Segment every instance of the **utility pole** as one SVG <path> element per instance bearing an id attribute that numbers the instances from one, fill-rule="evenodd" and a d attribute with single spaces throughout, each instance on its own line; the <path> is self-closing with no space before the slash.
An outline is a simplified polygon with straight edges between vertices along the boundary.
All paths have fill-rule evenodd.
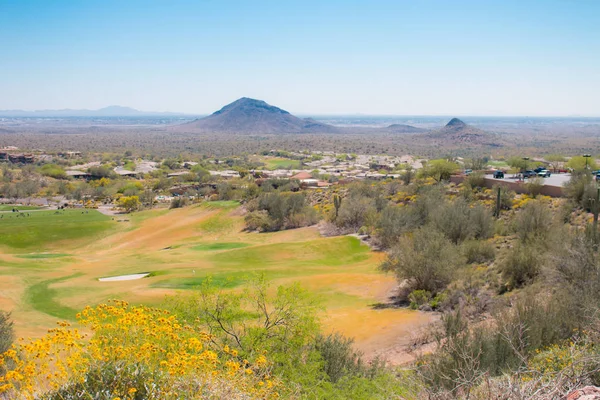
<path id="1" fill-rule="evenodd" d="M 584 154 L 583 157 L 584 157 L 586 161 L 586 165 L 585 168 L 587 172 L 588 169 L 588 161 L 591 156 L 591 154 Z"/>

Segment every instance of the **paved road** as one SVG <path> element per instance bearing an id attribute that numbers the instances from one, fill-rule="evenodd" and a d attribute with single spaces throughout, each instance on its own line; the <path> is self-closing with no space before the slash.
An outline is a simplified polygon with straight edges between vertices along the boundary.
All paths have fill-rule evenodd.
<path id="1" fill-rule="evenodd" d="M 550 186 L 555 186 L 562 187 L 565 183 L 569 181 L 571 175 L 567 173 L 568 174 L 553 174 L 548 178 L 544 178 L 544 184 Z M 514 179 L 512 174 L 505 174 L 505 179 L 494 179 L 492 175 L 486 175 L 486 179 L 487 178 L 500 181 L 515 182 L 518 180 Z M 527 182 L 528 178 L 524 181 Z"/>

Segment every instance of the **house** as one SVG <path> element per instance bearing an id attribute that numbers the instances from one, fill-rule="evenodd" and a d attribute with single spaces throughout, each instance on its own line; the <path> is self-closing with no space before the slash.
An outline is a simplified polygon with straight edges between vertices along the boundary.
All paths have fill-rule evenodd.
<path id="1" fill-rule="evenodd" d="M 170 173 L 166 176 L 169 178 L 176 177 L 187 175 L 191 174 L 190 173 L 189 171 L 179 171 L 181 172 L 176 172 Z"/>
<path id="2" fill-rule="evenodd" d="M 66 173 L 66 175 L 77 179 L 87 179 L 91 178 L 91 174 L 89 174 L 89 173 L 77 170 L 67 170 Z"/>
<path id="3" fill-rule="evenodd" d="M 34 161 L 34 156 L 31 154 L 20 153 L 22 154 L 8 154 L 8 160 L 13 163 L 19 163 L 24 164 L 33 163 Z"/>
<path id="4" fill-rule="evenodd" d="M 60 152 L 57 154 L 61 157 L 66 158 L 77 158 L 82 156 L 82 153 L 78 151 L 66 151 L 64 152 Z"/>
<path id="5" fill-rule="evenodd" d="M 225 179 L 238 178 L 242 177 L 238 171 L 230 170 L 224 170 L 222 171 L 209 171 L 210 175 L 213 176 L 218 176 L 223 178 Z"/>
<path id="6" fill-rule="evenodd" d="M 290 179 L 293 179 L 302 181 L 302 182 L 306 180 L 313 180 L 313 176 L 310 173 L 303 171 L 292 176 Z"/>
<path id="7" fill-rule="evenodd" d="M 126 177 L 137 177 L 138 175 L 139 174 L 135 171 L 132 171 L 124 169 L 121 167 L 116 167 L 114 170 L 115 173 L 121 176 Z"/>

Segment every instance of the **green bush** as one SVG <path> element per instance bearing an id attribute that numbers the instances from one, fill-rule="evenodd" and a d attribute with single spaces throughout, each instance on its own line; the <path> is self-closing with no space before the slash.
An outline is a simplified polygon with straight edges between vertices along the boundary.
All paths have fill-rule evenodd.
<path id="1" fill-rule="evenodd" d="M 39 168 L 40 172 L 42 175 L 51 177 L 57 179 L 66 179 L 67 177 L 65 170 L 61 167 L 55 164 L 45 164 Z"/>
<path id="2" fill-rule="evenodd" d="M 462 243 L 462 252 L 465 257 L 468 264 L 479 263 L 484 263 L 492 261 L 495 259 L 495 250 L 494 246 L 490 243 L 485 241 L 475 240 L 470 240 Z"/>
<path id="3" fill-rule="evenodd" d="M 179 196 L 172 199 L 169 208 L 172 209 L 185 207 L 188 203 L 188 198 L 183 196 Z"/>
<path id="4" fill-rule="evenodd" d="M 417 373 L 429 387 L 431 392 L 439 392 L 452 391 L 455 398 L 468 398 L 470 390 L 477 385 L 487 376 L 497 376 L 507 371 L 526 367 L 527 361 L 536 354 L 536 350 L 542 349 L 570 338 L 577 334 L 577 320 L 572 317 L 569 302 L 559 297 L 551 297 L 527 293 L 516 298 L 512 306 L 494 314 L 494 323 L 480 324 L 474 328 L 470 327 L 467 320 L 461 310 L 446 314 L 442 318 L 442 330 L 436 334 L 437 348 L 432 354 L 421 357 L 417 364 Z"/>
<path id="5" fill-rule="evenodd" d="M 527 203 L 523 209 L 516 218 L 514 226 L 516 232 L 522 242 L 543 241 L 547 238 L 549 233 L 551 230 L 552 220 L 552 216 L 547 206 L 539 201 L 532 201 Z"/>
<path id="6" fill-rule="evenodd" d="M 396 244 L 400 237 L 404 234 L 414 229 L 418 226 L 418 216 L 412 207 L 407 207 L 387 206 L 382 212 L 377 225 L 377 239 L 383 248 L 388 248 Z"/>
<path id="7" fill-rule="evenodd" d="M 514 199 L 515 195 L 515 192 L 511 191 L 507 188 L 505 186 L 495 185 L 492 189 L 494 200 L 494 208 L 496 204 L 498 192 L 500 189 L 500 210 L 510 210 L 513 206 Z"/>
<path id="8" fill-rule="evenodd" d="M 494 222 L 490 212 L 481 206 L 470 207 L 468 203 L 464 199 L 460 198 L 453 202 L 437 208 L 432 214 L 431 219 L 434 226 L 446 235 L 446 237 L 456 244 L 460 243 L 468 239 L 475 238 L 482 239 L 489 238 L 493 233 Z"/>
<path id="9" fill-rule="evenodd" d="M 378 366 L 375 362 L 372 368 L 362 360 L 361 355 L 353 349 L 354 340 L 337 333 L 326 335 L 318 334 L 315 340 L 315 348 L 320 354 L 324 362 L 324 370 L 331 382 L 335 383 L 348 376 L 356 376 L 367 377 L 375 375 Z"/>
<path id="10" fill-rule="evenodd" d="M 414 290 L 409 294 L 408 298 L 410 302 L 410 309 L 417 309 L 422 306 L 429 303 L 432 298 L 431 293 L 425 290 Z"/>
<path id="11" fill-rule="evenodd" d="M 544 181 L 543 178 L 539 177 L 534 177 L 529 180 L 526 184 L 527 191 L 530 196 L 534 198 L 536 198 L 540 193 L 544 185 Z"/>
<path id="12" fill-rule="evenodd" d="M 0 354 L 4 353 L 4 352 L 10 348 L 15 339 L 14 332 L 13 323 L 10 317 L 10 313 L 0 310 Z"/>
<path id="13" fill-rule="evenodd" d="M 361 226 L 369 224 L 369 222 L 374 222 L 377 213 L 376 202 L 371 198 L 356 194 L 345 198 L 341 205 L 335 222 L 339 227 L 348 228 L 356 232 Z"/>
<path id="14" fill-rule="evenodd" d="M 509 288 L 516 288 L 524 286 L 532 282 L 537 277 L 540 272 L 542 264 L 542 255 L 535 247 L 519 244 L 511 250 L 499 266 L 503 276 L 506 281 Z"/>
<path id="15" fill-rule="evenodd" d="M 290 193 L 270 192 L 261 194 L 256 201 L 251 201 L 248 208 L 251 212 L 245 217 L 246 225 L 246 229 L 250 230 L 271 231 L 277 231 L 283 229 L 289 229 L 312 225 L 318 221 L 318 217 L 315 210 L 307 203 L 305 195 L 301 193 Z"/>
<path id="16" fill-rule="evenodd" d="M 479 189 L 485 187 L 485 178 L 484 180 L 485 175 L 481 172 L 476 172 L 467 176 L 464 181 L 463 184 L 468 187 L 472 189 Z"/>
<path id="17" fill-rule="evenodd" d="M 395 273 L 399 281 L 408 280 L 413 290 L 421 289 L 436 294 L 445 287 L 452 280 L 457 269 L 464 263 L 457 248 L 440 232 L 429 227 L 425 227 L 416 230 L 411 236 L 403 236 L 397 245 L 392 248 L 386 260 L 380 267 L 383 271 L 389 271 Z"/>

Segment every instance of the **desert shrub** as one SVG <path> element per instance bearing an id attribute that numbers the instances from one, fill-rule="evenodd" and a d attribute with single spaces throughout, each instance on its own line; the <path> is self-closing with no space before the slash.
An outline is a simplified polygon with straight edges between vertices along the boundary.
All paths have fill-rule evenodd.
<path id="1" fill-rule="evenodd" d="M 539 177 L 535 177 L 530 179 L 529 180 L 526 184 L 526 188 L 528 193 L 531 197 L 536 198 L 540 193 L 544 185 L 544 181 L 543 178 Z"/>
<path id="2" fill-rule="evenodd" d="M 39 168 L 39 170 L 42 175 L 51 177 L 57 179 L 66 179 L 67 177 L 66 173 L 64 169 L 58 165 L 54 164 L 45 164 Z"/>
<path id="3" fill-rule="evenodd" d="M 473 232 L 473 237 L 477 239 L 485 239 L 489 238 L 493 236 L 494 228 L 494 221 L 491 212 L 480 204 L 470 209 L 469 214 L 469 219 L 472 226 Z"/>
<path id="4" fill-rule="evenodd" d="M 515 195 L 515 192 L 511 191 L 504 186 L 496 185 L 491 189 L 494 194 L 494 199 L 496 202 L 496 197 L 499 189 L 500 191 L 500 209 L 508 210 L 512 208 Z"/>
<path id="5" fill-rule="evenodd" d="M 184 196 L 179 196 L 172 199 L 169 208 L 172 209 L 185 207 L 188 203 L 188 198 Z"/>
<path id="6" fill-rule="evenodd" d="M 495 250 L 494 246 L 490 243 L 485 241 L 477 240 L 470 240 L 462 243 L 462 251 L 467 263 L 471 264 L 474 263 L 483 263 L 493 261 L 495 258 Z"/>
<path id="7" fill-rule="evenodd" d="M 285 222 L 285 226 L 287 229 L 291 229 L 303 227 L 313 225 L 318 222 L 318 216 L 316 210 L 310 207 L 306 207 L 301 210 L 291 214 L 288 216 Z"/>
<path id="8" fill-rule="evenodd" d="M 595 245 L 594 238 L 580 232 L 564 240 L 559 248 L 551 255 L 551 260 L 557 274 L 555 284 L 574 306 L 571 314 L 581 321 L 585 321 L 595 314 L 600 300 L 600 260 Z"/>
<path id="9" fill-rule="evenodd" d="M 401 178 L 404 184 L 406 185 L 410 185 L 410 184 L 414 179 L 416 175 L 415 171 L 409 165 L 401 174 Z"/>
<path id="10" fill-rule="evenodd" d="M 423 289 L 435 294 L 446 286 L 452 279 L 456 270 L 463 262 L 458 250 L 442 233 L 434 229 L 428 227 L 417 229 L 411 237 L 407 236 L 402 237 L 397 245 L 392 248 L 386 260 L 381 266 L 382 270 L 395 273 L 399 281 L 408 280 L 413 290 Z"/>
<path id="11" fill-rule="evenodd" d="M 480 205 L 473 208 L 472 209 L 464 199 L 460 198 L 452 202 L 440 207 L 435 210 L 431 217 L 432 222 L 436 228 L 445 234 L 453 243 L 457 244 L 471 238 L 489 238 L 493 233 L 493 220 L 490 212 Z"/>
<path id="12" fill-rule="evenodd" d="M 213 343 L 219 348 L 227 348 L 237 353 L 239 359 L 253 359 L 264 354 L 268 355 L 270 374 L 286 384 L 283 393 L 291 398 L 364 399 L 378 399 L 397 398 L 401 390 L 392 374 L 383 370 L 377 362 L 367 365 L 352 347 L 352 340 L 338 334 L 322 335 L 316 313 L 320 307 L 312 295 L 297 285 L 277 287 L 275 291 L 260 276 L 239 292 L 224 291 L 205 281 L 195 294 L 173 297 L 168 302 L 171 309 L 186 323 L 211 331 Z"/>
<path id="13" fill-rule="evenodd" d="M 356 232 L 359 228 L 373 221 L 376 216 L 377 211 L 375 201 L 374 199 L 360 195 L 353 195 L 345 198 L 339 209 L 338 217 L 336 218 L 335 222 L 338 226 L 351 229 Z"/>
<path id="14" fill-rule="evenodd" d="M 445 188 L 441 185 L 437 185 L 433 186 L 426 186 L 418 190 L 417 194 L 417 198 L 413 206 L 417 216 L 418 216 L 418 225 L 425 225 L 430 219 L 433 214 L 445 204 Z"/>
<path id="15" fill-rule="evenodd" d="M 472 189 L 477 189 L 485 187 L 485 178 L 484 180 L 485 175 L 481 172 L 476 172 L 467 176 L 464 181 L 464 185 Z"/>
<path id="16" fill-rule="evenodd" d="M 432 215 L 432 222 L 436 228 L 446 236 L 450 240 L 456 244 L 473 237 L 473 227 L 470 221 L 470 208 L 467 202 L 462 199 L 458 199 L 452 203 L 446 204 L 444 206 L 437 208 Z"/>
<path id="17" fill-rule="evenodd" d="M 231 183 L 227 182 L 220 182 L 217 186 L 218 199 L 226 201 L 233 200 L 239 200 L 242 198 L 243 192 L 235 188 Z"/>
<path id="18" fill-rule="evenodd" d="M 442 330 L 436 333 L 437 347 L 436 351 L 430 355 L 421 357 L 418 363 L 418 373 L 429 387 L 431 392 L 440 392 L 451 391 L 456 398 L 468 398 L 472 388 L 476 386 L 487 376 L 498 376 L 508 370 L 515 370 L 526 367 L 529 359 L 535 355 L 536 351 L 561 342 L 575 335 L 576 321 L 570 315 L 570 307 L 560 298 L 542 296 L 527 293 L 517 298 L 513 306 L 494 314 L 494 321 L 471 328 L 461 310 L 446 314 L 442 318 Z"/>
<path id="19" fill-rule="evenodd" d="M 428 304 L 432 298 L 431 293 L 425 290 L 414 290 L 409 294 L 408 299 L 410 302 L 410 308 L 417 309 L 422 306 Z"/>
<path id="20" fill-rule="evenodd" d="M 290 193 L 268 192 L 259 196 L 256 203 L 253 202 L 252 209 L 256 208 L 257 211 L 252 212 L 246 216 L 246 229 L 250 230 L 273 231 L 284 229 L 288 229 L 311 225 L 317 222 L 318 217 L 314 209 L 307 202 L 304 193 Z"/>
<path id="21" fill-rule="evenodd" d="M 14 333 L 13 323 L 10 317 L 10 313 L 0 310 L 0 354 L 1 354 L 8 350 L 12 344 L 15 338 Z"/>
<path id="22" fill-rule="evenodd" d="M 263 210 L 259 211 L 255 211 L 248 213 L 245 217 L 245 226 L 246 230 L 251 231 L 267 231 L 271 230 L 271 220 L 270 220 L 267 212 Z"/>
<path id="23" fill-rule="evenodd" d="M 372 368 L 362 360 L 361 354 L 355 351 L 353 347 L 354 340 L 337 333 L 326 335 L 318 334 L 315 340 L 315 347 L 320 354 L 324 362 L 324 370 L 331 382 L 336 383 L 346 376 L 361 376 L 368 377 L 374 375 L 375 371 L 378 366 L 375 362 Z"/>
<path id="24" fill-rule="evenodd" d="M 579 206 L 590 210 L 593 204 L 590 199 L 596 199 L 596 186 L 590 173 L 586 171 L 582 172 L 574 172 L 568 182 L 564 186 L 564 190 L 568 197 L 570 199 Z"/>
<path id="25" fill-rule="evenodd" d="M 383 248 L 388 248 L 395 244 L 403 234 L 414 229 L 418 226 L 418 216 L 412 207 L 401 207 L 389 206 L 383 210 L 377 224 L 377 239 Z"/>
<path id="26" fill-rule="evenodd" d="M 509 251 L 507 256 L 502 261 L 499 267 L 504 279 L 506 280 L 508 287 L 513 288 L 521 287 L 530 283 L 537 277 L 541 270 L 543 259 L 542 254 L 533 246 L 527 246 L 520 244 Z"/>
<path id="27" fill-rule="evenodd" d="M 539 201 L 530 201 L 525 205 L 523 209 L 516 218 L 514 228 L 522 242 L 530 242 L 536 240 L 543 240 L 548 237 L 552 223 L 552 216 L 548 207 Z"/>
<path id="28" fill-rule="evenodd" d="M 167 394 L 158 388 L 161 384 L 148 385 L 147 382 L 160 382 L 164 378 L 150 370 L 143 364 L 118 362 L 114 363 L 99 363 L 90 368 L 85 374 L 82 381 L 68 383 L 54 392 L 42 396 L 40 400 L 60 400 L 81 398 L 84 394 L 95 399 L 111 400 L 116 397 L 138 399 L 156 399 L 162 394 Z"/>
<path id="29" fill-rule="evenodd" d="M 131 212 L 136 210 L 140 208 L 141 203 L 138 196 L 123 196 L 118 199 L 118 207 L 122 208 L 125 212 Z"/>

